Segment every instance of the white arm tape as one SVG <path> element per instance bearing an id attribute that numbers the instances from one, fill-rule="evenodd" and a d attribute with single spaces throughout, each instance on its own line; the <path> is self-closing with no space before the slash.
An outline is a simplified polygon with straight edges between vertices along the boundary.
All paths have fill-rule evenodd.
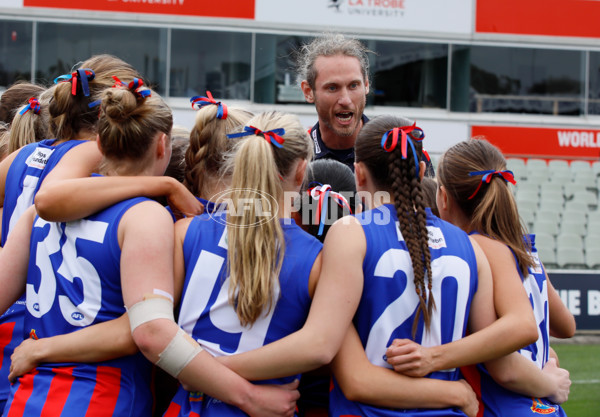
<path id="1" fill-rule="evenodd" d="M 203 350 L 183 329 L 178 328 L 178 331 L 166 348 L 159 355 L 159 359 L 155 364 L 175 378 L 177 378 L 179 374 L 189 363 L 193 358 Z"/>
<path id="2" fill-rule="evenodd" d="M 132 332 L 140 325 L 153 320 L 163 318 L 174 321 L 173 302 L 163 297 L 151 297 L 153 298 L 148 298 L 133 305 L 132 307 L 128 309 L 128 314 L 130 322 L 130 326 Z"/>

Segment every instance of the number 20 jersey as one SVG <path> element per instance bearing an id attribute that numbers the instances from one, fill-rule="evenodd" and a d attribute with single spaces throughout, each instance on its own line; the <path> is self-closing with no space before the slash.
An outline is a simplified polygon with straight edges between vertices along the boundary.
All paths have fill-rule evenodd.
<path id="1" fill-rule="evenodd" d="M 433 279 L 432 291 L 435 302 L 435 307 L 432 314 L 429 333 L 424 330 L 424 323 L 421 315 L 415 337 L 412 336 L 412 327 L 419 301 L 415 289 L 413 268 L 406 243 L 400 230 L 394 205 L 384 205 L 355 216 L 361 224 L 365 233 L 367 250 L 363 264 L 364 283 L 363 294 L 354 318 L 354 322 L 369 360 L 376 365 L 390 368 L 385 359 L 386 349 L 395 338 L 412 339 L 424 346 L 435 346 L 451 342 L 464 337 L 472 298 L 477 289 L 477 265 L 475 255 L 468 235 L 458 228 L 436 217 L 427 209 L 427 229 Z M 390 409 L 380 408 L 361 403 L 348 401 L 335 380 L 330 397 L 330 416 L 465 416 L 457 408 L 439 409 Z M 458 368 L 432 373 L 427 377 L 453 381 L 461 378 Z"/>
<path id="2" fill-rule="evenodd" d="M 124 213 L 134 205 L 147 199 L 138 198 L 122 202 L 85 219 L 66 223 L 52 223 L 36 217 L 32 231 L 26 293 L 25 330 L 32 336 L 40 338 L 69 333 L 88 326 L 120 317 L 125 311 L 121 287 L 120 262 L 121 253 L 117 235 L 119 223 Z M 13 386 L 4 414 L 10 417 L 19 416 L 67 415 L 73 417 L 89 415 L 149 416 L 153 398 L 150 390 L 151 364 L 139 353 L 99 363 L 44 363 L 23 377 Z"/>

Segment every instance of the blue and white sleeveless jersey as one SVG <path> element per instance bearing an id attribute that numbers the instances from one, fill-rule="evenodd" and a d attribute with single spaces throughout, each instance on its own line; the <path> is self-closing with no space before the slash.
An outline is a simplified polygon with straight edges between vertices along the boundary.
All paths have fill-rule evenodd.
<path id="1" fill-rule="evenodd" d="M 370 362 L 376 365 L 390 368 L 385 359 L 386 349 L 396 337 L 411 339 L 424 346 L 435 346 L 451 342 L 464 337 L 472 299 L 477 289 L 478 278 L 476 258 L 468 235 L 458 228 L 436 217 L 427 208 L 427 227 L 433 279 L 432 291 L 435 303 L 429 331 L 425 331 L 421 314 L 414 339 L 412 333 L 413 324 L 419 302 L 415 289 L 413 268 L 407 246 L 400 230 L 394 205 L 385 205 L 356 215 L 365 233 L 367 250 L 363 264 L 364 290 L 355 316 L 354 322 Z M 347 400 L 334 378 L 334 387 L 330 396 L 330 416 L 465 416 L 460 410 L 455 408 L 439 409 L 385 409 Z M 459 380 L 461 376 L 457 368 L 433 373 L 426 377 L 452 381 Z"/>
<path id="2" fill-rule="evenodd" d="M 65 223 L 50 223 L 36 216 L 32 230 L 26 296 L 25 330 L 33 337 L 41 338 L 70 333 L 92 325 L 120 317 L 125 311 L 121 288 L 120 262 L 121 252 L 118 241 L 118 227 L 123 214 L 133 206 L 148 199 L 138 198 L 122 202 L 82 220 Z M 150 387 L 151 364 L 140 353 L 112 360 L 95 363 L 43 363 L 13 385 L 4 415 L 41 417 L 52 410 L 52 415 L 84 416 L 88 415 L 151 416 L 152 398 Z"/>
<path id="3" fill-rule="evenodd" d="M 477 365 L 478 374 L 471 371 L 464 371 L 470 373 L 469 382 L 480 396 L 485 408 L 483 416 L 506 417 L 523 417 L 528 416 L 533 417 L 542 415 L 549 416 L 565 416 L 564 409 L 544 398 L 534 398 L 522 395 L 506 389 L 497 384 L 488 373 L 484 365 Z M 530 235 L 532 247 L 532 255 L 535 265 L 528 270 L 528 275 L 524 277 L 519 269 L 519 273 L 531 303 L 538 328 L 538 338 L 536 342 L 519 350 L 519 353 L 529 359 L 542 369 L 548 360 L 549 354 L 549 325 L 548 290 L 546 276 L 535 246 L 535 235 Z"/>
<path id="4" fill-rule="evenodd" d="M 289 335 L 302 327 L 307 317 L 311 301 L 309 294 L 309 276 L 316 258 L 323 247 L 319 241 L 302 230 L 292 221 L 281 221 L 285 239 L 285 253 L 278 286 L 274 290 L 274 308 L 263 313 L 252 326 L 242 326 L 229 300 L 229 278 L 227 274 L 227 230 L 225 226 L 226 212 L 196 216 L 189 225 L 183 245 L 186 273 L 179 313 L 179 325 L 206 350 L 215 356 L 230 355 L 255 349 Z M 214 398 L 180 388 L 165 416 L 244 416 L 243 412 Z M 260 382 L 278 384 L 290 382 L 296 377 L 292 377 Z"/>
<path id="5" fill-rule="evenodd" d="M 49 139 L 36 143 L 29 144 L 20 149 L 7 172 L 2 217 L 1 247 L 5 244 L 7 237 L 21 215 L 33 204 L 34 198 L 44 178 L 56 165 L 65 153 L 69 150 L 86 141 L 73 140 L 54 145 L 55 139 Z M 8 396 L 10 389 L 8 378 L 10 363 L 10 357 L 15 349 L 23 340 L 23 318 L 25 310 L 25 297 L 24 295 L 0 317 L 0 401 L 5 400 Z"/>
<path id="6" fill-rule="evenodd" d="M 82 140 L 71 140 L 55 145 L 56 139 L 48 139 L 29 144 L 20 149 L 8 170 L 5 187 L 5 193 L 2 217 L 2 247 L 10 232 L 22 214 L 33 204 L 34 198 L 44 179 L 70 149 L 88 141 Z"/>

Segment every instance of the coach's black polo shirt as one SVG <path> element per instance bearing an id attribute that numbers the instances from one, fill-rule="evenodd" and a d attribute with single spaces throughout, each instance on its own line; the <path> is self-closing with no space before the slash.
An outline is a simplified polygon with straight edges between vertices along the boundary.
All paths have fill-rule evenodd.
<path id="1" fill-rule="evenodd" d="M 329 149 L 323 142 L 319 128 L 319 121 L 312 128 L 309 133 L 314 143 L 315 155 L 314 160 L 323 158 L 328 159 L 333 159 L 343 163 L 349 167 L 354 173 L 354 161 L 355 157 L 354 148 L 344 149 L 336 150 L 338 149 Z M 363 113 L 362 120 L 364 126 L 369 120 Z"/>
<path id="2" fill-rule="evenodd" d="M 328 159 L 333 159 L 343 163 L 349 167 L 354 173 L 354 168 L 355 156 L 354 147 L 348 149 L 334 150 L 327 147 L 322 140 L 319 128 L 319 122 L 317 122 L 311 129 L 309 133 L 314 142 L 315 152 L 314 158 L 315 160 L 323 158 Z M 436 177 L 433 165 L 429 159 L 424 154 L 421 159 L 426 163 L 426 167 L 425 176 L 432 178 Z M 363 125 L 367 123 L 370 120 L 363 114 L 362 119 Z"/>

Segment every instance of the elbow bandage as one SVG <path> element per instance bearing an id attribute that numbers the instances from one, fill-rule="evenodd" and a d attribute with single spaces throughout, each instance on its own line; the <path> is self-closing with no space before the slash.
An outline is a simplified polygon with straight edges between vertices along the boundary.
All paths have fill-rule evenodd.
<path id="1" fill-rule="evenodd" d="M 179 374 L 193 359 L 193 358 L 203 350 L 198 343 L 191 338 L 183 329 L 178 328 L 178 331 L 166 348 L 159 355 L 159 359 L 155 364 L 172 376 L 176 378 Z"/>
<path id="2" fill-rule="evenodd" d="M 167 346 L 159 355 L 159 359 L 155 364 L 177 379 L 179 374 L 197 354 L 203 350 L 184 330 L 178 327 L 178 330 Z M 147 322 L 157 319 L 168 319 L 174 322 L 173 305 L 172 301 L 163 297 L 150 297 L 132 306 L 128 311 L 132 333 L 137 327 Z"/>
<path id="3" fill-rule="evenodd" d="M 153 320 L 162 318 L 174 321 L 173 306 L 173 301 L 163 297 L 151 297 L 137 303 L 127 310 L 130 322 L 131 332 L 133 332 L 140 325 Z"/>

